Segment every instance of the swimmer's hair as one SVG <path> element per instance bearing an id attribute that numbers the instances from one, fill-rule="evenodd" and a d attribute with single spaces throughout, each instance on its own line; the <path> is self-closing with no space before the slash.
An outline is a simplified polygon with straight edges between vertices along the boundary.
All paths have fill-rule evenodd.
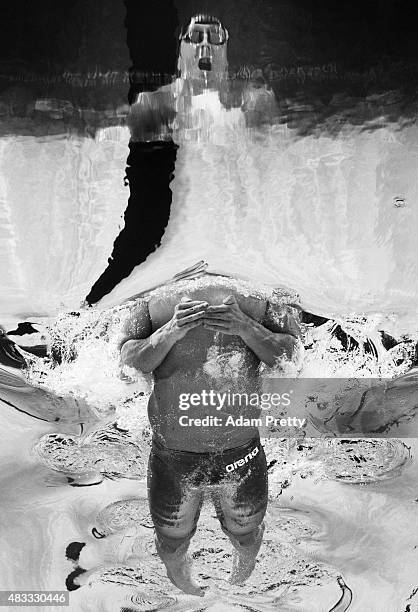
<path id="1" fill-rule="evenodd" d="M 215 24 L 222 25 L 220 20 L 217 18 L 208 14 L 197 14 L 190 19 L 196 23 L 203 24 Z"/>

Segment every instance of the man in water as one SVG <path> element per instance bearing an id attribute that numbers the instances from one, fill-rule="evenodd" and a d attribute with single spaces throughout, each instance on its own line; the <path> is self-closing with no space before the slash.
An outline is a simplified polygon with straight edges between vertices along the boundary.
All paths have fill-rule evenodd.
<path id="1" fill-rule="evenodd" d="M 252 126 L 269 121 L 277 114 L 278 108 L 273 92 L 266 86 L 261 70 L 256 79 L 242 81 L 229 79 L 227 53 L 229 33 L 218 18 L 204 14 L 193 16 L 188 26 L 184 28 L 179 37 L 178 70 L 178 77 L 170 84 L 162 86 L 155 91 L 146 91 L 139 93 L 131 107 L 127 122 L 131 129 L 131 142 L 150 142 L 171 140 L 173 129 L 199 132 L 199 121 L 192 117 L 192 98 L 206 92 L 216 92 L 219 101 L 224 109 L 238 108 L 244 113 L 243 118 L 247 124 Z M 206 112 L 199 109 L 200 114 Z"/>
<path id="2" fill-rule="evenodd" d="M 205 491 L 208 486 L 222 530 L 228 535 L 235 549 L 230 581 L 234 584 L 241 584 L 251 575 L 262 539 L 268 491 L 266 460 L 256 427 L 200 426 L 197 418 L 214 415 L 225 422 L 227 416 L 255 415 L 254 409 L 246 403 L 217 407 L 194 403 L 187 414 L 193 418 L 189 427 L 181 424 L 189 421 L 178 400 L 212 390 L 253 391 L 257 389 L 260 361 L 272 367 L 282 360 L 291 360 L 298 345 L 299 327 L 294 308 L 273 303 L 229 278 L 200 272 L 193 279 L 193 274 L 150 294 L 148 298 L 135 301 L 120 342 L 122 363 L 143 372 L 153 372 L 154 386 L 147 409 L 153 432 L 153 439 L 149 462 L 148 479 L 150 509 L 155 528 L 157 549 L 172 582 L 185 592 L 202 596 L 205 592 L 193 581 L 187 551 L 191 538 L 195 533 Z"/>
<path id="3" fill-rule="evenodd" d="M 130 96 L 134 101 L 126 120 L 131 135 L 126 173 L 130 188 L 129 204 L 125 214 L 126 224 L 116 239 L 109 265 L 93 286 L 86 299 L 89 304 L 97 303 L 120 280 L 129 275 L 135 265 L 142 263 L 160 244 L 170 217 L 172 194 L 170 187 L 176 168 L 177 152 L 180 144 L 187 151 L 187 143 L 212 141 L 226 146 L 235 127 L 255 126 L 271 120 L 277 112 L 277 104 L 273 92 L 267 88 L 263 80 L 241 81 L 229 79 L 227 56 L 228 32 L 219 19 L 206 15 L 195 15 L 179 36 L 178 78 L 154 91 L 137 91 L 144 86 L 143 82 L 133 83 Z M 138 227 L 142 233 L 141 242 L 137 241 Z M 207 162 L 201 161 L 203 172 Z"/>

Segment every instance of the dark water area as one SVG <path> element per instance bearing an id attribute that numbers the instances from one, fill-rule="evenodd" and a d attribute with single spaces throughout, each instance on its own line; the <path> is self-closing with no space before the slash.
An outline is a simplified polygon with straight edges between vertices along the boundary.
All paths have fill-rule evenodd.
<path id="1" fill-rule="evenodd" d="M 417 7 L 393 0 L 376 0 L 365 3 L 300 0 L 292 2 L 238 1 L 156 1 L 152 2 L 120 1 L 57 3 L 47 0 L 33 4 L 21 1 L 9 3 L 2 15 L 0 90 L 0 114 L 6 121 L 0 133 L 30 133 L 49 134 L 69 129 L 93 135 L 98 127 L 120 123 L 126 111 L 124 107 L 137 91 L 151 90 L 170 80 L 175 71 L 179 29 L 197 12 L 208 12 L 219 16 L 230 32 L 228 48 L 229 66 L 232 77 L 246 80 L 258 70 L 271 86 L 280 102 L 284 121 L 300 122 L 304 134 L 331 116 L 346 111 L 345 120 L 356 124 L 383 112 L 389 120 L 413 116 L 418 67 Z"/>
<path id="2" fill-rule="evenodd" d="M 91 304 L 95 303 L 123 278 L 127 277 L 134 267 L 146 259 L 147 255 L 155 250 L 159 245 L 168 222 L 172 198 L 170 183 L 174 173 L 177 145 L 170 141 L 169 142 L 145 143 L 131 142 L 127 164 L 126 177 L 130 187 L 130 196 L 124 216 L 125 226 L 115 241 L 113 251 L 107 268 L 93 286 L 86 299 Z"/>

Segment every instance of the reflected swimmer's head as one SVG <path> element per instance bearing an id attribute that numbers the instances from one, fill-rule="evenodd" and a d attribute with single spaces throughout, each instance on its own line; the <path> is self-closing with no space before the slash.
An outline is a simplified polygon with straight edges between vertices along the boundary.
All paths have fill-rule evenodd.
<path id="1" fill-rule="evenodd" d="M 208 15 L 200 14 L 193 17 L 188 25 L 180 35 L 180 43 L 178 63 L 178 69 L 182 78 L 204 80 L 209 84 L 223 79 L 227 74 L 227 50 L 228 32 L 217 18 Z"/>

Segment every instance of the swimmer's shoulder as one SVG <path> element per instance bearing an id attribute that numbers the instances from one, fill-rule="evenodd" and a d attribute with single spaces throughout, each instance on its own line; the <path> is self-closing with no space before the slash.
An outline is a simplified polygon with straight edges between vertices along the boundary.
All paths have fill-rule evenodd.
<path id="1" fill-rule="evenodd" d="M 171 286 L 169 288 L 163 287 L 159 290 L 153 292 L 148 301 L 148 310 L 153 329 L 157 329 L 169 321 L 173 315 L 176 304 L 180 302 L 182 295 L 175 287 Z"/>
<path id="2" fill-rule="evenodd" d="M 125 313 L 122 317 L 122 325 L 118 340 L 119 351 L 126 341 L 133 339 L 147 338 L 152 332 L 152 325 L 149 313 L 147 300 L 140 298 L 125 303 L 124 307 Z"/>
<path id="3" fill-rule="evenodd" d="M 238 294 L 237 297 L 237 301 L 242 311 L 249 316 L 259 322 L 264 318 L 267 307 L 268 301 L 266 297 L 260 296 L 255 295 L 245 296 Z"/>
<path id="4" fill-rule="evenodd" d="M 300 339 L 303 337 L 303 326 L 301 320 L 301 316 L 302 309 L 299 302 L 299 298 L 296 294 L 280 289 L 275 289 L 270 297 L 267 301 L 264 317 L 262 322 L 264 326 L 274 332 L 286 333 Z"/>

